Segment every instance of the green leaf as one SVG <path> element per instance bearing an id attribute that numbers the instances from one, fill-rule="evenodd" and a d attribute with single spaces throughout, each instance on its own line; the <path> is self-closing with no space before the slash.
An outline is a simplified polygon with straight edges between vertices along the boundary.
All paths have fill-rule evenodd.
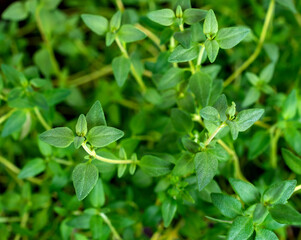
<path id="1" fill-rule="evenodd" d="M 296 126 L 289 125 L 285 128 L 284 132 L 284 136 L 285 140 L 294 151 L 299 155 L 301 155 L 301 135 L 300 131 L 296 130 L 298 129 L 294 127 Z"/>
<path id="2" fill-rule="evenodd" d="M 176 166 L 173 168 L 172 173 L 175 176 L 184 176 L 193 172 L 194 170 L 194 161 L 193 155 L 190 154 L 186 152 L 181 156 L 180 157 L 176 163 Z"/>
<path id="3" fill-rule="evenodd" d="M 249 72 L 248 73 L 247 71 L 246 76 L 251 84 L 254 86 L 257 86 L 260 81 L 260 80 L 256 74 Z"/>
<path id="4" fill-rule="evenodd" d="M 242 107 L 247 107 L 257 102 L 260 97 L 260 92 L 257 88 L 253 87 L 251 87 L 248 91 L 244 100 L 242 104 Z"/>
<path id="5" fill-rule="evenodd" d="M 147 14 L 148 18 L 152 20 L 152 21 L 164 26 L 169 26 L 173 24 L 175 19 L 175 15 L 173 11 L 170 9 L 163 9 L 159 10 L 153 11 Z"/>
<path id="6" fill-rule="evenodd" d="M 86 118 L 84 114 L 81 114 L 78 119 L 76 126 L 76 132 L 78 136 L 85 136 L 87 132 L 87 123 Z"/>
<path id="7" fill-rule="evenodd" d="M 17 71 L 15 68 L 5 64 L 2 64 L 1 67 L 1 69 L 6 79 L 6 80 L 14 85 L 20 85 L 20 83 L 26 81 L 24 75 Z"/>
<path id="8" fill-rule="evenodd" d="M 87 135 L 87 140 L 95 147 L 104 147 L 116 141 L 122 137 L 124 136 L 124 135 L 123 131 L 120 130 L 112 127 L 104 126 L 98 126 L 94 127 L 90 130 L 89 131 Z"/>
<path id="9" fill-rule="evenodd" d="M 101 179 L 102 178 L 98 178 L 98 180 L 95 186 L 91 192 L 88 197 L 89 201 L 93 207 L 98 208 L 99 208 L 104 205 L 105 201 L 105 195 L 103 183 Z"/>
<path id="10" fill-rule="evenodd" d="M 121 23 L 122 15 L 120 11 L 117 11 L 112 17 L 110 21 L 110 31 L 113 32 L 114 32 L 120 28 Z"/>
<path id="11" fill-rule="evenodd" d="M 168 59 L 169 62 L 187 62 L 191 60 L 193 60 L 198 57 L 199 51 L 199 46 L 192 46 L 192 47 L 187 49 L 182 46 L 183 45 L 178 45 L 171 54 Z"/>
<path id="12" fill-rule="evenodd" d="M 192 39 L 191 31 L 190 29 L 186 29 L 186 30 L 180 32 L 176 32 L 174 35 L 175 40 L 179 42 L 185 49 L 187 49 L 191 47 Z"/>
<path id="13" fill-rule="evenodd" d="M 257 203 L 254 211 L 253 214 L 253 222 L 257 224 L 258 225 L 262 223 L 264 221 L 268 214 L 268 210 L 262 203 L 258 203 L 258 205 Z"/>
<path id="14" fill-rule="evenodd" d="M 14 2 L 7 7 L 2 14 L 2 19 L 6 20 L 17 21 L 21 21 L 27 18 L 28 16 L 28 11 L 25 4 L 23 2 L 17 1 L 18 2 Z"/>
<path id="15" fill-rule="evenodd" d="M 259 109 L 253 108 L 255 109 L 242 110 L 244 111 L 239 112 L 235 120 L 238 125 L 238 130 L 241 132 L 245 131 L 249 128 L 257 121 L 260 119 L 264 112 L 264 110 L 263 109 Z"/>
<path id="16" fill-rule="evenodd" d="M 74 147 L 77 149 L 79 149 L 84 141 L 85 141 L 85 138 L 83 137 L 76 136 L 74 139 Z"/>
<path id="17" fill-rule="evenodd" d="M 238 136 L 239 130 L 238 124 L 234 121 L 227 120 L 226 122 L 230 129 L 231 135 L 233 140 L 236 140 Z"/>
<path id="18" fill-rule="evenodd" d="M 81 17 L 84 22 L 87 26 L 89 28 L 95 33 L 98 35 L 104 35 L 108 29 L 108 20 L 105 18 L 101 16 L 89 14 L 82 14 Z"/>
<path id="19" fill-rule="evenodd" d="M 46 131 L 41 134 L 39 138 L 43 141 L 53 146 L 61 148 L 65 148 L 69 146 L 73 141 L 74 139 L 74 135 L 71 129 L 70 129 L 66 127 L 58 127 L 50 130 Z"/>
<path id="20" fill-rule="evenodd" d="M 190 89 L 194 94 L 198 103 L 201 104 L 202 107 L 206 107 L 207 106 L 209 102 L 212 85 L 212 80 L 210 76 L 207 74 L 199 71 L 194 74 L 191 77 L 189 81 L 189 87 Z"/>
<path id="21" fill-rule="evenodd" d="M 246 27 L 230 27 L 228 28 L 224 28 L 219 30 L 216 37 L 216 41 L 217 41 L 221 49 L 228 49 L 232 48 L 242 41 L 250 32 L 250 29 Z"/>
<path id="22" fill-rule="evenodd" d="M 207 12 L 206 10 L 191 8 L 187 9 L 186 9 L 183 14 L 183 19 L 184 23 L 189 24 L 187 25 L 192 25 L 201 21 L 206 18 Z"/>
<path id="23" fill-rule="evenodd" d="M 171 120 L 175 129 L 178 131 L 183 132 L 190 133 L 192 130 L 194 125 L 192 119 L 191 121 L 191 116 L 187 113 L 179 109 L 175 108 L 174 107 L 171 111 Z"/>
<path id="24" fill-rule="evenodd" d="M 214 206 L 218 208 L 221 213 L 225 216 L 230 218 L 234 218 L 237 216 L 242 214 L 242 206 L 239 200 L 236 199 L 230 196 L 220 193 L 212 193 L 211 195 L 211 199 Z"/>
<path id="25" fill-rule="evenodd" d="M 292 119 L 295 115 L 297 111 L 297 107 L 298 103 L 296 90 L 294 89 L 287 97 L 286 101 L 285 101 L 283 106 L 282 115 L 285 120 Z"/>
<path id="26" fill-rule="evenodd" d="M 96 101 L 90 109 L 86 116 L 87 123 L 88 129 L 90 129 L 96 126 L 105 125 L 107 125 L 106 122 L 103 110 L 100 102 L 98 101 Z"/>
<path id="27" fill-rule="evenodd" d="M 279 182 L 273 184 L 267 189 L 266 190 L 263 195 L 263 200 L 265 203 L 272 204 L 281 204 L 286 203 L 286 202 L 290 197 L 293 193 L 296 186 L 297 182 L 296 180 L 288 180 Z"/>
<path id="28" fill-rule="evenodd" d="M 127 58 L 123 56 L 119 56 L 119 57 L 114 58 L 112 62 L 113 73 L 116 81 L 119 87 L 122 87 L 127 79 L 130 71 L 130 68 L 131 64 L 130 59 Z"/>
<path id="29" fill-rule="evenodd" d="M 297 174 L 301 174 L 301 158 L 297 156 L 293 153 L 287 149 L 283 148 L 280 150 L 282 151 L 282 155 L 285 161 L 285 162 L 290 169 Z"/>
<path id="30" fill-rule="evenodd" d="M 219 45 L 216 40 L 211 40 L 207 39 L 205 42 L 205 48 L 210 62 L 213 63 L 215 60 L 218 54 L 219 50 Z"/>
<path id="31" fill-rule="evenodd" d="M 255 203 L 260 201 L 260 194 L 256 187 L 250 183 L 237 179 L 231 178 L 230 177 L 229 181 L 233 189 L 243 202 L 249 205 L 251 205 Z"/>
<path id="32" fill-rule="evenodd" d="M 174 217 L 177 210 L 177 202 L 176 204 L 175 200 L 169 198 L 165 200 L 164 201 L 161 208 L 162 214 L 164 225 L 164 227 L 168 227 L 171 223 Z"/>
<path id="33" fill-rule="evenodd" d="M 260 79 L 267 83 L 270 82 L 273 76 L 275 67 L 275 63 L 273 62 L 271 63 L 264 68 L 263 69 L 260 73 Z"/>
<path id="34" fill-rule="evenodd" d="M 2 137 L 6 137 L 15 132 L 19 131 L 22 127 L 23 125 L 26 121 L 26 112 L 22 111 L 23 110 L 19 110 L 14 112 L 13 113 L 7 120 L 4 125 L 1 135 Z"/>
<path id="35" fill-rule="evenodd" d="M 254 159 L 260 155 L 268 148 L 270 139 L 270 135 L 268 131 L 262 130 L 263 131 L 258 131 L 254 134 L 252 138 L 249 146 L 248 157 L 250 160 Z"/>
<path id="36" fill-rule="evenodd" d="M 213 106 L 218 112 L 222 121 L 225 121 L 227 119 L 226 115 L 226 111 L 228 107 L 227 99 L 225 95 L 223 93 L 216 101 Z"/>
<path id="37" fill-rule="evenodd" d="M 216 158 L 211 153 L 205 152 L 200 152 L 195 155 L 194 162 L 198 187 L 199 191 L 200 191 L 208 185 L 216 174 L 218 166 L 218 162 Z"/>
<path id="38" fill-rule="evenodd" d="M 292 13 L 296 14 L 297 12 L 295 5 L 293 0 L 276 0 L 277 3 L 285 7 L 291 11 Z"/>
<path id="39" fill-rule="evenodd" d="M 81 163 L 75 167 L 72 173 L 72 178 L 76 194 L 79 201 L 83 200 L 89 194 L 96 184 L 99 176 L 98 172 L 97 167 L 90 163 Z"/>
<path id="40" fill-rule="evenodd" d="M 139 165 L 144 172 L 149 175 L 153 177 L 156 177 L 168 174 L 171 170 L 171 163 L 158 157 L 149 155 L 144 155 L 139 163 Z"/>
<path id="41" fill-rule="evenodd" d="M 124 24 L 126 25 L 122 25 L 122 26 L 118 32 L 119 39 L 126 43 L 138 41 L 143 39 L 146 37 L 145 33 L 141 31 L 132 25 L 128 24 Z"/>
<path id="42" fill-rule="evenodd" d="M 204 22 L 203 31 L 205 35 L 209 35 L 210 37 L 210 39 L 212 39 L 218 31 L 218 23 L 215 15 L 213 10 L 210 9 L 207 13 L 206 17 Z"/>
<path id="43" fill-rule="evenodd" d="M 248 239 L 252 234 L 254 230 L 253 225 L 252 219 L 248 217 L 242 216 L 238 216 L 234 221 L 228 233 L 227 240 L 237 240 Z"/>
<path id="44" fill-rule="evenodd" d="M 46 165 L 44 160 L 40 158 L 36 158 L 36 159 L 31 160 L 26 163 L 24 167 L 23 167 L 18 175 L 18 178 L 22 179 L 36 176 L 37 175 L 44 171 L 46 169 Z"/>
<path id="45" fill-rule="evenodd" d="M 219 112 L 215 108 L 210 106 L 206 106 L 206 107 L 201 109 L 200 112 L 201 117 L 206 120 L 215 122 L 220 120 Z"/>
<path id="46" fill-rule="evenodd" d="M 277 235 L 273 232 L 267 229 L 263 229 L 259 228 L 260 229 L 256 229 L 256 235 L 255 240 L 278 240 L 278 239 Z"/>
<path id="47" fill-rule="evenodd" d="M 101 239 L 101 238 L 103 235 L 103 218 L 102 220 L 101 216 L 95 215 L 93 215 L 90 220 L 90 229 L 92 233 L 93 239 Z M 86 237 L 85 239 L 87 239 Z M 82 240 L 84 240 L 83 238 Z"/>
<path id="48" fill-rule="evenodd" d="M 268 209 L 273 219 L 278 222 L 284 224 L 292 225 L 301 226 L 301 214 L 296 210 L 290 206 L 289 205 L 281 204 L 277 204 Z"/>
<path id="49" fill-rule="evenodd" d="M 159 90 L 165 90 L 171 88 L 175 86 L 182 80 L 183 80 L 184 73 L 183 69 L 177 68 L 171 68 L 167 70 L 167 71 L 162 77 L 157 85 Z"/>

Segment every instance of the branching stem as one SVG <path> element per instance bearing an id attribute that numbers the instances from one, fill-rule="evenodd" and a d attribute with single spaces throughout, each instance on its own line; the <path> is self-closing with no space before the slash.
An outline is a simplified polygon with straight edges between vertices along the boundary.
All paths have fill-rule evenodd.
<path id="1" fill-rule="evenodd" d="M 205 147 L 209 145 L 210 143 L 219 132 L 222 128 L 226 126 L 226 124 L 224 121 L 209 137 L 205 142 L 205 144 L 204 142 Z"/>

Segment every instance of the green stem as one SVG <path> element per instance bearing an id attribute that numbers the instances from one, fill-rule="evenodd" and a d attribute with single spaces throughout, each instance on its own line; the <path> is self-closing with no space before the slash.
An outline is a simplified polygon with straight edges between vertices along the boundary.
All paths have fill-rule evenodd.
<path id="1" fill-rule="evenodd" d="M 251 56 L 231 75 L 225 80 L 224 84 L 225 88 L 227 86 L 234 80 L 246 69 L 247 69 L 250 64 L 253 63 L 258 56 L 261 51 L 263 44 L 265 40 L 270 23 L 272 19 L 273 14 L 275 5 L 275 0 L 271 0 L 269 5 L 265 20 L 261 34 L 257 45 L 255 50 Z"/>
<path id="2" fill-rule="evenodd" d="M 204 142 L 205 147 L 209 145 L 210 143 L 222 128 L 226 126 L 226 124 L 224 121 L 209 137 L 205 142 L 205 144 Z"/>
<path id="3" fill-rule="evenodd" d="M 201 64 L 201 63 L 203 56 L 205 48 L 204 46 L 201 46 L 201 49 L 200 49 L 197 61 L 197 66 L 196 64 L 197 67 L 202 65 Z"/>
<path id="4" fill-rule="evenodd" d="M 95 150 L 91 150 L 86 144 L 86 142 L 82 143 L 82 146 L 87 153 L 91 156 L 98 160 L 108 163 L 113 164 L 131 164 L 135 161 L 131 160 L 115 160 L 102 157 L 96 154 Z"/>
<path id="5" fill-rule="evenodd" d="M 113 239 L 116 240 L 122 240 L 122 239 L 115 228 L 112 224 L 109 218 L 103 213 L 99 213 L 99 214 L 107 225 L 108 225 L 113 235 Z"/>
<path id="6" fill-rule="evenodd" d="M 42 39 L 45 44 L 45 45 L 50 57 L 51 64 L 55 72 L 57 78 L 61 81 L 63 80 L 59 65 L 55 57 L 54 52 L 52 47 L 51 42 L 46 35 L 44 31 L 42 22 L 40 16 L 41 4 L 36 7 L 35 15 L 38 29 L 41 35 Z"/>
<path id="7" fill-rule="evenodd" d="M 122 12 L 124 11 L 124 6 L 122 0 L 116 0 L 116 5 L 118 9 Z"/>
<path id="8" fill-rule="evenodd" d="M 0 223 L 4 223 L 15 222 L 20 222 L 21 218 L 20 220 L 20 217 L 0 217 Z"/>
<path id="9" fill-rule="evenodd" d="M 51 127 L 46 121 L 43 117 L 38 108 L 36 107 L 34 107 L 34 111 L 38 119 L 43 126 L 46 130 L 50 130 L 51 128 Z"/>
<path id="10" fill-rule="evenodd" d="M 300 190 L 301 190 L 301 185 L 299 185 L 295 187 L 294 192 L 294 193 Z"/>
<path id="11" fill-rule="evenodd" d="M 273 169 L 277 168 L 277 154 L 278 146 L 277 148 L 279 137 L 280 139 L 281 134 L 281 130 L 279 128 L 273 127 L 275 128 L 272 128 L 270 136 L 271 138 L 270 162 Z"/>
<path id="12" fill-rule="evenodd" d="M 16 111 L 16 109 L 13 109 L 11 110 L 6 114 L 4 116 L 0 117 L 0 124 L 4 122 L 7 118 L 9 118 L 14 111 Z"/>
<path id="13" fill-rule="evenodd" d="M 133 76 L 140 87 L 143 94 L 146 90 L 146 87 L 141 77 L 137 72 L 133 64 L 131 63 L 130 69 Z M 127 58 L 130 59 L 127 51 L 124 47 L 120 41 L 118 37 L 115 38 L 116 43 L 118 46 L 123 55 Z"/>

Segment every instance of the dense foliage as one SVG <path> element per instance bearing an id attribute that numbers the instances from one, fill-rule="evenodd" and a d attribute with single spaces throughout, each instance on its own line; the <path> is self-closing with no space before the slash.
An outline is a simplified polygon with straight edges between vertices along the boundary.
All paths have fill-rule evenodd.
<path id="1" fill-rule="evenodd" d="M 301 202 L 297 192 L 301 189 L 301 124 L 300 60 L 301 18 L 299 12 L 301 3 L 293 0 L 242 1 L 236 0 L 193 1 L 187 0 L 100 0 L 26 0 L 10 2 L 1 15 L 0 30 L 0 172 L 0 239 L 102 239 L 150 239 L 154 240 L 191 239 L 265 240 L 301 238 Z"/>

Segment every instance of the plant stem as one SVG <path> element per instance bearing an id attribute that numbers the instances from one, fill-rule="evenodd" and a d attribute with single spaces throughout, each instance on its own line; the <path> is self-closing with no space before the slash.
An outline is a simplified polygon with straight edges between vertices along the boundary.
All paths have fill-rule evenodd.
<path id="1" fill-rule="evenodd" d="M 57 78 L 61 81 L 63 80 L 59 65 L 55 57 L 53 49 L 50 41 L 46 35 L 43 28 L 42 22 L 40 16 L 41 4 L 36 7 L 35 16 L 37 24 L 38 29 L 41 35 L 43 42 L 44 40 L 45 45 L 50 57 L 51 64 L 53 68 Z"/>
<path id="2" fill-rule="evenodd" d="M 271 0 L 269 5 L 265 20 L 261 33 L 260 38 L 258 42 L 255 50 L 251 56 L 231 75 L 226 79 L 224 83 L 224 87 L 228 86 L 231 82 L 237 78 L 251 63 L 253 63 L 260 53 L 263 46 L 270 23 L 272 19 L 273 13 L 274 12 L 275 0 Z"/>
<path id="3" fill-rule="evenodd" d="M 197 67 L 202 65 L 201 64 L 201 63 L 203 56 L 205 48 L 204 46 L 201 46 L 201 49 L 200 49 L 197 61 L 197 66 L 196 64 Z"/>
<path id="4" fill-rule="evenodd" d="M 34 111 L 38 119 L 43 126 L 46 130 L 50 130 L 51 128 L 51 127 L 46 121 L 43 117 L 38 108 L 36 107 L 34 107 Z"/>
<path id="5" fill-rule="evenodd" d="M 103 213 L 99 213 L 99 214 L 107 225 L 108 225 L 113 235 L 113 239 L 116 240 L 122 240 L 122 239 L 118 233 L 115 228 L 112 224 L 109 218 Z"/>
<path id="6" fill-rule="evenodd" d="M 191 73 L 194 74 L 195 72 L 195 68 L 193 63 L 190 59 L 188 62 L 191 70 Z M 184 28 L 183 24 L 180 24 L 179 27 L 181 32 L 184 32 Z"/>
<path id="7" fill-rule="evenodd" d="M 20 222 L 20 217 L 0 217 L 0 223 L 17 222 Z"/>
<path id="8" fill-rule="evenodd" d="M 141 77 L 137 72 L 133 64 L 131 63 L 130 69 L 133 76 L 137 82 L 141 89 L 141 90 L 143 94 L 146 90 L 146 87 Z M 124 47 L 120 41 L 118 37 L 115 38 L 116 43 L 124 56 L 129 59 L 130 59 L 127 51 Z"/>
<path id="9" fill-rule="evenodd" d="M 226 126 L 226 124 L 224 121 L 209 137 L 205 142 L 205 144 L 204 142 L 205 147 L 209 145 L 210 143 L 222 128 Z"/>
<path id="10" fill-rule="evenodd" d="M 10 111 L 0 118 L 0 124 L 5 121 L 5 120 L 11 116 L 11 114 L 17 109 L 11 109 Z"/>
<path id="11" fill-rule="evenodd" d="M 272 128 L 270 136 L 271 138 L 271 142 L 270 159 L 270 163 L 273 169 L 277 168 L 277 149 L 278 141 L 281 135 L 281 131 L 280 129 L 275 127 L 276 128 Z"/>
<path id="12" fill-rule="evenodd" d="M 108 163 L 115 164 L 131 164 L 135 161 L 131 160 L 115 160 L 102 157 L 96 154 L 95 150 L 90 150 L 90 149 L 86 144 L 86 142 L 85 142 L 81 144 L 83 145 L 82 146 L 87 153 L 91 156 L 98 160 Z"/>
<path id="13" fill-rule="evenodd" d="M 294 192 L 294 193 L 300 190 L 301 190 L 301 185 L 299 185 L 295 187 Z"/>
<path id="14" fill-rule="evenodd" d="M 5 157 L 0 156 L 0 163 L 2 164 L 13 173 L 17 175 L 18 173 L 19 175 L 20 169 L 11 162 L 4 158 Z M 27 180 L 38 185 L 41 185 L 42 183 L 43 182 L 39 179 L 35 178 L 27 178 Z"/>
<path id="15" fill-rule="evenodd" d="M 229 153 L 232 157 L 234 162 L 235 176 L 237 178 L 242 180 L 247 181 L 247 180 L 242 173 L 240 168 L 239 159 L 235 151 L 235 150 L 232 149 L 227 146 L 223 141 L 219 139 L 219 140 L 216 141 L 228 152 L 228 155 Z"/>
<path id="16" fill-rule="evenodd" d="M 116 0 L 116 4 L 118 9 L 122 12 L 124 11 L 124 6 L 122 0 Z"/>
<path id="17" fill-rule="evenodd" d="M 148 38 L 152 40 L 161 51 L 165 51 L 166 50 L 165 46 L 160 44 L 160 40 L 156 35 L 146 28 L 142 26 L 142 25 L 138 23 L 138 24 L 135 25 L 136 27 L 137 28 L 143 32 L 148 36 Z"/>

